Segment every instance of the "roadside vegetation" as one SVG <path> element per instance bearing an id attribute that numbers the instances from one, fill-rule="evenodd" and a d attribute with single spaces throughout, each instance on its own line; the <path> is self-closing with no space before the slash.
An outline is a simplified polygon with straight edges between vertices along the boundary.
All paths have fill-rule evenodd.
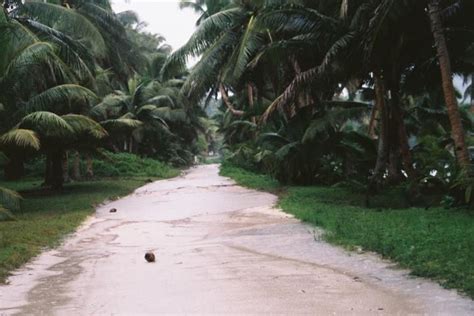
<path id="1" fill-rule="evenodd" d="M 163 75 L 183 66 L 188 57 L 200 57 L 199 62 L 190 72 L 181 91 L 195 99 L 217 97 L 219 111 L 212 116 L 219 124 L 225 161 L 222 172 L 246 186 L 278 193 L 286 186 L 287 192 L 281 195 L 280 207 L 301 219 L 323 227 L 329 241 L 350 247 L 359 246 L 392 259 L 419 275 L 435 279 L 445 286 L 457 288 L 474 297 L 474 273 L 473 267 L 474 183 L 472 157 L 474 141 L 473 99 L 474 47 L 474 2 L 467 0 L 427 0 L 413 1 L 373 0 L 215 1 L 183 1 L 183 7 L 190 7 L 202 14 L 196 32 L 182 48 L 171 54 L 164 66 Z"/>
<path id="2" fill-rule="evenodd" d="M 240 167 L 270 175 L 283 184 L 300 185 L 326 185 L 343 184 L 366 192 L 370 201 L 387 192 L 399 191 L 407 205 L 469 207 L 474 205 L 473 169 L 469 152 L 474 144 L 473 104 L 474 42 L 473 2 L 468 0 L 431 0 L 413 1 L 373 0 L 216 1 L 183 1 L 182 6 L 192 8 L 201 14 L 196 31 L 185 45 L 171 54 L 164 64 L 162 73 L 165 78 L 177 69 L 183 69 L 188 58 L 199 57 L 199 61 L 191 70 L 182 87 L 182 92 L 191 99 L 208 101 L 217 98 L 219 111 L 213 114 L 223 138 L 222 151 L 225 157 Z M 456 74 L 457 85 L 452 84 Z"/>
<path id="3" fill-rule="evenodd" d="M 451 210 L 439 207 L 426 209 L 417 207 L 403 208 L 397 200 L 399 196 L 391 194 L 380 196 L 371 208 L 366 207 L 364 194 L 355 192 L 349 188 L 337 187 L 308 186 L 304 187 L 292 186 L 278 188 L 276 181 L 267 175 L 257 174 L 225 163 L 221 169 L 221 175 L 230 177 L 240 184 L 255 189 L 279 193 L 280 199 L 277 205 L 285 211 L 304 221 L 325 229 L 324 238 L 329 242 L 352 249 L 360 247 L 366 251 L 373 251 L 396 262 L 402 267 L 410 269 L 414 275 L 434 279 L 447 288 L 456 288 L 474 299 L 474 268 L 472 264 L 474 257 L 474 216 L 461 210 Z"/>
<path id="4" fill-rule="evenodd" d="M 181 69 L 165 79 L 161 76 L 161 69 L 171 50 L 164 37 L 145 31 L 145 23 L 132 11 L 114 13 L 110 1 L 71 0 L 67 1 L 2 0 L 0 4 L 0 115 L 0 189 L 0 280 L 4 280 L 9 270 L 17 267 L 46 247 L 55 245 L 67 234 L 73 231 L 93 210 L 93 206 L 108 198 L 124 195 L 147 181 L 177 176 L 180 168 L 193 164 L 195 155 L 207 151 L 210 134 L 207 127 L 211 124 L 198 102 L 190 100 L 180 91 L 188 72 Z"/>

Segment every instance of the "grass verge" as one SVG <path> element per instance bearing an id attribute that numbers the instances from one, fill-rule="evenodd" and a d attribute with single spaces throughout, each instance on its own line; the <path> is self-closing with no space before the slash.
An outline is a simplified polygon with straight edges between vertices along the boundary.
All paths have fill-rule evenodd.
<path id="1" fill-rule="evenodd" d="M 280 195 L 279 206 L 286 212 L 292 214 L 303 221 L 311 223 L 325 229 L 325 238 L 329 242 L 351 248 L 357 246 L 369 251 L 373 251 L 400 264 L 400 266 L 410 269 L 414 275 L 431 278 L 448 288 L 456 288 L 474 299 L 474 214 L 450 209 L 435 208 L 427 210 L 419 208 L 392 209 L 384 207 L 367 208 L 363 206 L 365 197 L 343 188 L 313 187 L 289 187 L 284 194 Z M 221 174 L 232 178 L 241 185 L 256 189 L 276 192 L 278 184 L 268 176 L 257 174 L 225 164 L 221 169 Z M 384 198 L 382 196 L 377 198 L 380 206 Z"/>

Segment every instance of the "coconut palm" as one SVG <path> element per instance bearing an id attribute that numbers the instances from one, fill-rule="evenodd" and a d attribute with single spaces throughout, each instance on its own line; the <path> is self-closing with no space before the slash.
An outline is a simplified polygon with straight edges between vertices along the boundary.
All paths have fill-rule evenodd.
<path id="1" fill-rule="evenodd" d="M 465 134 L 461 119 L 456 96 L 453 84 L 451 62 L 445 37 L 443 28 L 442 15 L 441 11 L 442 9 L 441 2 L 437 0 L 431 0 L 428 5 L 432 30 L 437 50 L 438 56 L 442 79 L 442 85 L 444 93 L 446 105 L 452 129 L 452 137 L 454 141 L 457 158 L 460 165 L 465 168 L 469 166 L 471 163 L 465 140 Z M 462 3 L 462 1 L 457 2 Z"/>
<path id="2" fill-rule="evenodd" d="M 107 136 L 106 131 L 96 122 L 91 119 L 81 115 L 72 115 L 72 114 L 61 116 L 50 112 L 39 111 L 30 114 L 24 117 L 18 125 L 18 129 L 33 131 L 38 137 L 41 145 L 40 150 L 46 157 L 46 161 L 45 180 L 44 185 L 57 189 L 61 189 L 64 181 L 63 174 L 63 167 L 62 163 L 64 154 L 67 149 L 85 150 L 93 150 L 98 146 L 100 141 Z M 19 133 L 16 129 L 10 133 Z"/>

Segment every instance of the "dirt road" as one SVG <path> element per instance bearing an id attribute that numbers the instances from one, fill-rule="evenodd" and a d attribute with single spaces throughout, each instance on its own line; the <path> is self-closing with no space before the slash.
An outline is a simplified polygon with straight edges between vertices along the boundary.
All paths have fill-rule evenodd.
<path id="1" fill-rule="evenodd" d="M 59 248 L 45 253 L 11 277 L 9 285 L 0 287 L 0 314 L 49 315 L 113 315 L 172 314 L 231 314 L 396 315 L 419 314 L 474 315 L 474 303 L 429 281 L 408 277 L 406 271 L 402 271 L 370 254 L 353 254 L 327 244 L 320 239 L 314 229 L 273 208 L 275 196 L 238 187 L 230 180 L 218 176 L 218 165 L 196 167 L 182 177 L 150 184 L 136 191 L 133 195 L 99 208 L 97 214 Z M 147 263 L 143 257 L 147 250 L 155 251 L 156 263 Z M 109 213 L 110 208 L 116 208 L 118 213 Z"/>

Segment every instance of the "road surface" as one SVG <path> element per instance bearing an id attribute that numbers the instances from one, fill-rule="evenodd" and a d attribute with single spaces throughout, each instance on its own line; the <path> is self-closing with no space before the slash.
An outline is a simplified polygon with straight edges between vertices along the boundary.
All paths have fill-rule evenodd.
<path id="1" fill-rule="evenodd" d="M 270 194 L 244 189 L 228 179 L 218 176 L 218 165 L 194 167 L 182 177 L 156 182 L 139 189 L 132 195 L 104 206 L 58 249 L 46 252 L 11 277 L 9 285 L 0 287 L 0 314 L 41 315 L 134 315 L 161 314 L 240 314 L 385 315 L 429 314 L 434 315 L 474 315 L 474 305 L 472 301 L 426 280 L 409 277 L 406 272 L 372 254 L 354 254 L 329 245 L 320 239 L 320 232 L 273 208 L 277 198 Z M 147 263 L 143 257 L 148 250 L 156 254 L 156 263 Z M 116 208 L 118 213 L 109 213 L 110 208 Z"/>

